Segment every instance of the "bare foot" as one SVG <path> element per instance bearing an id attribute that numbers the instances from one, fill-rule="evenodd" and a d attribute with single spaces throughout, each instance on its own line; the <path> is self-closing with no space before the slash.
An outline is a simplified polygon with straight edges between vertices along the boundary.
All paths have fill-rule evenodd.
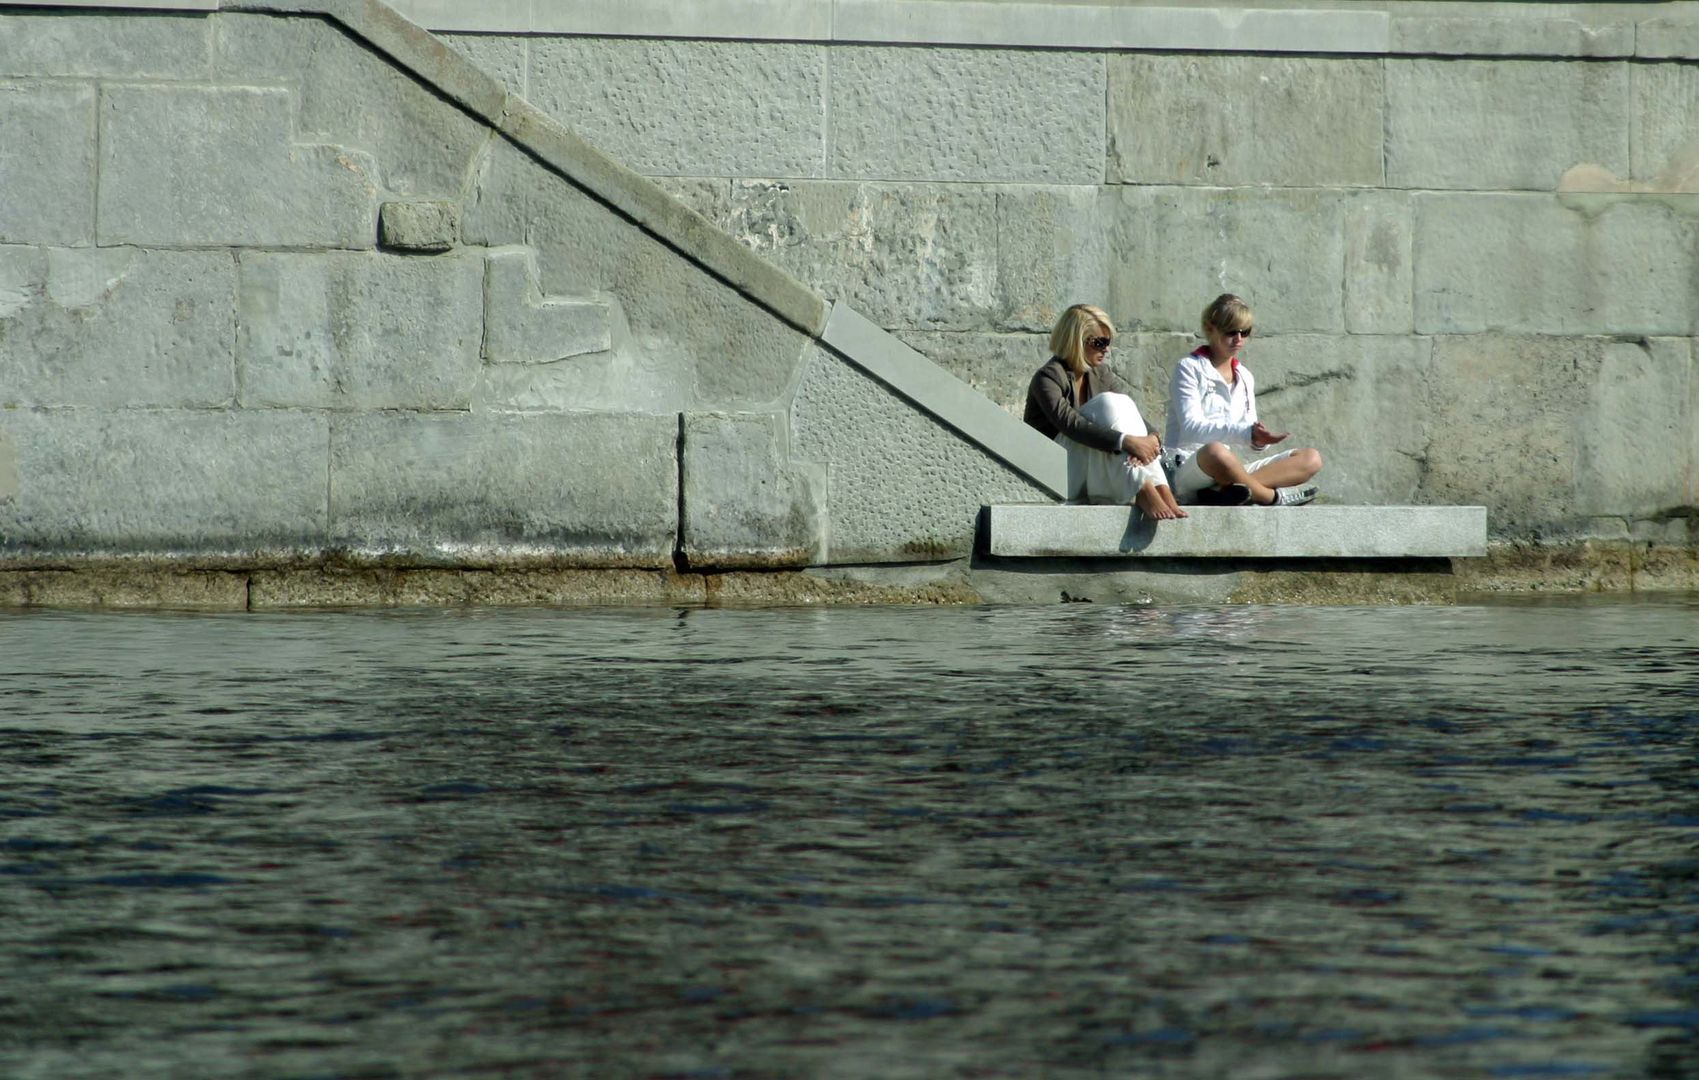
<path id="1" fill-rule="evenodd" d="M 1169 486 L 1165 485 L 1156 485 L 1156 492 L 1167 505 L 1172 512 L 1172 517 L 1180 519 L 1188 518 L 1189 514 L 1180 507 Z"/>
<path id="2" fill-rule="evenodd" d="M 1158 520 L 1169 520 L 1181 516 L 1160 496 L 1158 486 L 1151 481 L 1147 481 L 1136 496 L 1134 505 L 1146 516 Z"/>

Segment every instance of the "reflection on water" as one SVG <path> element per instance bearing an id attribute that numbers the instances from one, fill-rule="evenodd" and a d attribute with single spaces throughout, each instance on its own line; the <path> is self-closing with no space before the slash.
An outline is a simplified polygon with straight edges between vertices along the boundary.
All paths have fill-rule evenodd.
<path id="1" fill-rule="evenodd" d="M 937 1077 L 941 1076 L 1490 1077 L 1699 1076 L 1699 602 L 1433 609 L 1145 608 L 355 614 L 217 617 L 36 614 L 0 617 L 0 950 L 0 1075 L 12 1077 L 436 1076 Z"/>

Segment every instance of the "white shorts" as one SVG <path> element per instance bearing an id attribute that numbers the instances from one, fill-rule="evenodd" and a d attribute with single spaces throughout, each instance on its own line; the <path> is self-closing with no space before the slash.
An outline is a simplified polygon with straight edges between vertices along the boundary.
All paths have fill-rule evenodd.
<path id="1" fill-rule="evenodd" d="M 1196 461 L 1196 450 L 1164 450 L 1161 459 L 1177 502 L 1185 503 L 1194 502 L 1199 491 L 1216 485 L 1218 481 L 1208 475 Z M 1248 472 L 1254 473 L 1270 464 L 1284 460 L 1299 451 L 1289 450 L 1250 461 L 1245 461 L 1244 466 Z"/>

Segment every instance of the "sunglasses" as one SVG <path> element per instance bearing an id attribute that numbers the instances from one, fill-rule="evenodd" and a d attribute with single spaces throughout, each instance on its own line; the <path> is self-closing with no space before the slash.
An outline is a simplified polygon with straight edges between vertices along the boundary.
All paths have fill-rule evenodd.
<path id="1" fill-rule="evenodd" d="M 1109 337 L 1103 336 L 1087 338 L 1085 343 L 1088 348 L 1094 350 L 1101 351 L 1108 350 L 1111 346 L 1113 340 Z"/>
<path id="2" fill-rule="evenodd" d="M 1245 339 L 1252 337 L 1252 329 L 1246 329 L 1244 330 L 1231 330 L 1222 332 L 1223 338 L 1234 337 L 1239 337 Z"/>

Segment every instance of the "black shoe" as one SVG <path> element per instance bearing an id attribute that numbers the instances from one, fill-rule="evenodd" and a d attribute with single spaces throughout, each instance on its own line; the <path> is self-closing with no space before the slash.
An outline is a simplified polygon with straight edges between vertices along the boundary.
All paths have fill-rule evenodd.
<path id="1" fill-rule="evenodd" d="M 1229 507 L 1246 505 L 1252 501 L 1252 493 L 1248 486 L 1240 483 L 1231 483 L 1219 487 L 1203 489 L 1196 493 L 1195 498 L 1197 504 L 1207 506 L 1225 506 Z"/>

